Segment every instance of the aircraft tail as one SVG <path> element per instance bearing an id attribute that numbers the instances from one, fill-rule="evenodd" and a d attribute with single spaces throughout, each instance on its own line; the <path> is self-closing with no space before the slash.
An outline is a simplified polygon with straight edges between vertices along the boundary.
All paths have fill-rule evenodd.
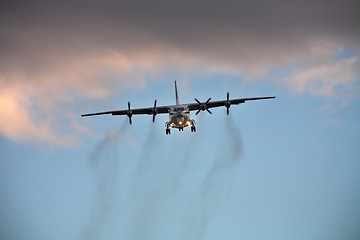
<path id="1" fill-rule="evenodd" d="M 179 99 L 178 95 L 177 86 L 176 79 L 175 82 L 175 89 L 176 101 L 176 105 L 179 105 Z"/>

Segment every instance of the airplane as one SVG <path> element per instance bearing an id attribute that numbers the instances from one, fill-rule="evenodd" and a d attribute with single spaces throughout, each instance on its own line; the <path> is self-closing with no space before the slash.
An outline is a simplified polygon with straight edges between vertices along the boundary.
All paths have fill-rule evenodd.
<path id="1" fill-rule="evenodd" d="M 197 111 L 194 115 L 198 115 L 200 111 L 207 111 L 210 115 L 212 112 L 208 109 L 211 108 L 225 106 L 227 115 L 229 115 L 229 110 L 231 105 L 237 105 L 241 103 L 245 103 L 246 101 L 268 99 L 276 98 L 275 96 L 267 97 L 240 98 L 236 99 L 229 99 L 229 92 L 227 92 L 227 99 L 219 101 L 211 101 L 211 97 L 204 102 L 200 102 L 197 98 L 193 98 L 197 103 L 180 104 L 178 95 L 177 86 L 176 79 L 175 82 L 175 87 L 176 105 L 169 105 L 157 107 L 157 100 L 155 99 L 153 107 L 131 109 L 129 101 L 127 110 L 119 110 L 102 112 L 83 114 L 82 113 L 81 117 L 109 114 L 114 115 L 128 115 L 130 126 L 132 123 L 132 115 L 139 115 L 143 114 L 152 115 L 152 121 L 155 122 L 155 118 L 157 114 L 169 114 L 169 121 L 165 123 L 166 129 L 166 134 L 171 134 L 170 128 L 176 128 L 180 131 L 183 131 L 185 127 L 191 127 L 191 132 L 196 132 L 195 121 L 194 119 L 190 119 L 190 111 Z"/>

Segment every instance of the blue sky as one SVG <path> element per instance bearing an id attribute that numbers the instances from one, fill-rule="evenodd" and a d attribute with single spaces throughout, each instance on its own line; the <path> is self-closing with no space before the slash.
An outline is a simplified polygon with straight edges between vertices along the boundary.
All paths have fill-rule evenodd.
<path id="1" fill-rule="evenodd" d="M 80 239 L 88 233 L 95 238 L 120 239 L 174 239 L 185 237 L 192 239 L 217 239 L 221 238 L 272 239 L 324 239 L 355 238 L 359 235 L 358 228 L 360 210 L 358 206 L 360 181 L 358 173 L 360 167 L 358 146 L 360 129 L 357 112 L 358 102 L 352 102 L 344 113 L 325 114 L 318 110 L 324 105 L 324 101 L 315 97 L 290 95 L 280 86 L 272 85 L 266 89 L 278 96 L 276 100 L 253 102 L 231 107 L 231 115 L 227 117 L 223 108 L 215 109 L 212 116 L 203 112 L 195 118 L 198 124 L 198 132 L 192 135 L 189 131 L 175 132 L 170 136 L 165 135 L 163 125 L 168 116 L 158 116 L 154 125 L 149 116 L 134 116 L 132 126 L 128 126 L 127 119 L 120 117 L 101 117 L 81 120 L 100 136 L 91 138 L 81 135 L 83 143 L 79 146 L 61 148 L 14 142 L 2 137 L 1 169 L 1 203 L 3 232 L 11 239 L 19 239 L 30 236 L 34 239 Z M 140 102 L 150 101 L 153 95 L 159 94 L 158 101 L 171 103 L 174 101 L 172 81 L 151 84 L 145 92 L 129 93 Z M 210 96 L 221 96 L 228 88 L 215 84 L 222 81 L 222 76 L 218 76 L 205 88 Z M 193 87 L 184 94 L 179 80 L 180 100 L 190 100 L 202 87 L 202 80 L 192 80 Z M 237 97 L 261 95 L 261 88 L 254 85 L 251 94 L 239 88 L 234 79 L 231 95 Z M 160 98 L 167 87 L 168 95 Z M 234 125 L 232 130 L 227 124 Z M 98 147 L 105 141 L 106 145 Z"/>
<path id="2" fill-rule="evenodd" d="M 0 44 L 3 53 L 0 59 L 0 118 L 0 239 L 255 239 L 358 239 L 360 235 L 360 177 L 359 32 L 355 26 L 358 21 L 357 5 L 350 1 L 334 1 L 325 10 L 320 0 L 311 7 L 299 2 L 289 3 L 278 1 L 273 7 L 226 1 L 222 5 L 215 2 L 169 5 L 157 0 L 153 5 L 123 1 L 121 5 L 111 2 L 102 5 L 92 2 L 82 8 L 82 2 L 47 3 L 40 1 L 31 8 L 24 4 L 5 4 L 0 13 L 4 39 Z M 210 97 L 214 100 L 225 99 L 229 90 L 231 98 L 277 96 L 273 100 L 252 101 L 231 107 L 229 117 L 224 107 L 192 115 L 197 124 L 197 133 L 191 133 L 189 128 L 166 136 L 164 124 L 168 119 L 168 115 L 157 115 L 155 124 L 149 116 L 134 116 L 131 127 L 126 116 L 101 116 L 81 118 L 80 113 L 126 109 L 129 100 L 132 107 L 151 107 L 156 98 L 159 105 L 175 104 L 174 79 L 178 82 L 180 103 L 192 103 L 195 97 L 203 101 Z M 294 8 L 299 9 L 296 16 L 287 15 Z M 147 12 L 136 5 L 147 6 Z"/>

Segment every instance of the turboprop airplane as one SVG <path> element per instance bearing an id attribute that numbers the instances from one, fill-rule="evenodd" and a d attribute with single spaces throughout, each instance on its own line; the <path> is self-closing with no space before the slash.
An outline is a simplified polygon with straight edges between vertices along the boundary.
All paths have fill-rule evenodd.
<path id="1" fill-rule="evenodd" d="M 194 119 L 190 119 L 190 111 L 198 111 L 194 114 L 197 115 L 201 111 L 206 111 L 211 114 L 213 113 L 208 109 L 211 108 L 225 106 L 226 108 L 227 115 L 229 115 L 229 110 L 231 105 L 237 105 L 244 102 L 254 100 L 270 99 L 275 98 L 275 96 L 267 97 L 242 98 L 234 99 L 229 99 L 229 92 L 227 92 L 227 99 L 218 101 L 210 101 L 211 97 L 204 102 L 200 102 L 197 98 L 193 99 L 197 102 L 196 103 L 180 104 L 178 94 L 176 80 L 175 83 L 175 87 L 176 105 L 172 105 L 162 106 L 157 107 L 157 100 L 155 99 L 153 107 L 131 109 L 129 101 L 127 110 L 119 110 L 102 112 L 85 114 L 81 115 L 82 117 L 89 116 L 109 114 L 114 115 L 128 115 L 130 126 L 132 123 L 132 115 L 138 115 L 143 114 L 152 115 L 152 121 L 154 122 L 157 114 L 169 114 L 169 121 L 165 123 L 166 129 L 166 134 L 171 134 L 170 128 L 178 128 L 180 132 L 186 127 L 191 127 L 191 132 L 196 132 L 195 121 Z"/>

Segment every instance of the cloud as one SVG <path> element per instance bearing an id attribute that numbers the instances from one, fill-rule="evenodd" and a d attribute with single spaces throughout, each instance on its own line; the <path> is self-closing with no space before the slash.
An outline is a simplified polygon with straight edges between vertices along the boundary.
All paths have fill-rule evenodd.
<path id="1" fill-rule="evenodd" d="M 56 139 L 53 134 L 49 131 L 49 127 L 45 124 L 40 124 L 39 126 L 35 126 L 33 122 L 31 121 L 30 114 L 26 107 L 29 106 L 27 102 L 21 104 L 22 100 L 15 94 L 11 92 L 4 92 L 4 90 L 0 96 L 0 101 L 2 105 L 0 109 L 0 116 L 3 120 L 0 127 L 0 131 L 6 136 L 12 139 L 17 140 L 23 139 L 30 140 L 34 136 L 41 140 L 52 142 L 56 142 Z M 41 132 L 39 135 L 39 131 Z"/>
<path id="2" fill-rule="evenodd" d="M 337 61 L 320 64 L 311 67 L 311 68 L 299 71 L 284 79 L 283 80 L 294 92 L 299 93 L 309 92 L 311 94 L 316 96 L 335 97 L 338 93 L 335 88 L 342 86 L 347 91 L 343 91 L 341 97 L 345 97 L 347 99 L 357 97 L 360 92 L 360 88 L 353 88 L 356 82 L 359 82 L 360 76 L 360 58 L 357 56 L 352 58 L 342 59 Z"/>
<path id="3" fill-rule="evenodd" d="M 149 1 L 37 1 L 30 3 L 16 0 L 2 3 L 0 11 L 0 98 L 4 101 L 0 108 L 1 117 L 11 128 L 0 127 L 2 135 L 18 141 L 29 139 L 57 144 L 72 134 L 59 135 L 56 130 L 64 124 L 53 116 L 61 114 L 67 119 L 76 119 L 78 112 L 74 111 L 74 106 L 81 108 L 81 103 L 90 98 L 103 98 L 130 88 L 144 88 L 146 76 L 156 78 L 162 74 L 175 73 L 185 77 L 194 74 L 210 75 L 216 73 L 224 73 L 244 76 L 246 80 L 267 79 L 267 74 L 274 69 L 283 69 L 290 65 L 306 66 L 306 70 L 294 72 L 279 84 L 286 84 L 293 92 L 321 96 L 334 95 L 334 90 L 341 85 L 345 89 L 350 89 L 359 76 L 358 59 L 360 36 L 358 25 L 360 18 L 358 13 L 359 5 L 357 1 L 314 1 L 310 3 L 297 1 L 230 1 L 167 1 L 161 0 Z M 350 46 L 357 49 L 355 58 L 334 61 L 341 50 Z M 88 131 L 74 121 L 68 132 L 78 133 Z"/>

